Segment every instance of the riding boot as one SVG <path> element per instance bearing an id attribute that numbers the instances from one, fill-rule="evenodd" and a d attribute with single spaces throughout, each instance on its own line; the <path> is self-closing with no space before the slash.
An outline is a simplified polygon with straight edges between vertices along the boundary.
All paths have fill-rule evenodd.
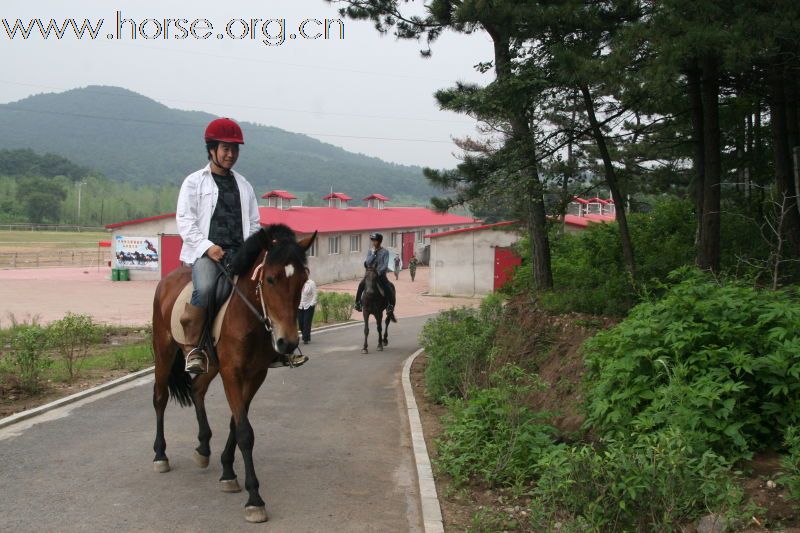
<path id="1" fill-rule="evenodd" d="M 194 374 L 203 374 L 207 373 L 207 355 L 200 343 L 206 319 L 207 308 L 198 307 L 186 302 L 184 312 L 179 320 L 184 329 L 185 342 L 183 349 L 186 361 L 185 366 L 185 371 Z"/>
<path id="2" fill-rule="evenodd" d="M 388 299 L 389 301 L 386 309 L 387 313 L 393 313 L 396 302 L 396 291 L 394 285 L 388 284 Z"/>

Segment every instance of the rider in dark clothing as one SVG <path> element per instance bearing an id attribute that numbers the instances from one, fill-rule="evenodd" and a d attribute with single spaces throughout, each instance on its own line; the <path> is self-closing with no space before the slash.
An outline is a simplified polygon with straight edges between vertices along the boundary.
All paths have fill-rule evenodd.
<path id="1" fill-rule="evenodd" d="M 368 268 L 372 267 L 376 269 L 378 276 L 377 280 L 380 283 L 389 302 L 387 308 L 387 314 L 392 314 L 396 302 L 396 298 L 393 284 L 387 278 L 387 274 L 389 262 L 389 252 L 381 246 L 383 236 L 379 233 L 372 233 L 370 236 L 372 246 L 368 252 L 364 265 Z M 361 299 L 366 280 L 362 279 L 357 290 L 355 306 L 356 311 L 362 312 L 362 304 Z"/>

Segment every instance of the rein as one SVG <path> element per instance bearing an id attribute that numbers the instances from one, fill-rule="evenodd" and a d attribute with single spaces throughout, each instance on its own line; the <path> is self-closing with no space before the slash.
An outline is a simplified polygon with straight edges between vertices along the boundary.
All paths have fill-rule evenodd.
<path id="1" fill-rule="evenodd" d="M 273 332 L 272 323 L 267 312 L 262 289 L 263 279 L 259 278 L 256 291 L 262 308 L 262 313 L 255 307 L 238 287 L 235 283 L 227 269 L 221 262 L 214 261 L 218 268 L 230 284 L 236 294 L 238 294 L 247 307 L 253 314 L 269 334 Z M 265 252 L 263 261 L 254 271 L 251 279 L 255 281 L 258 274 L 263 268 L 266 262 L 267 253 Z"/>

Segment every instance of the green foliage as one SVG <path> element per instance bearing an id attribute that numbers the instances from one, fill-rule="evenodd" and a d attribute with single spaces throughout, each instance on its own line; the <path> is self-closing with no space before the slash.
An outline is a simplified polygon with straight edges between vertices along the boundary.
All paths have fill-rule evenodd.
<path id="1" fill-rule="evenodd" d="M 787 449 L 787 454 L 781 460 L 781 466 L 783 471 L 778 481 L 786 487 L 792 499 L 796 500 L 800 500 L 800 428 L 797 426 L 790 426 L 786 428 L 784 436 L 784 442 Z"/>
<path id="2" fill-rule="evenodd" d="M 81 362 L 86 356 L 90 345 L 99 341 L 101 337 L 101 331 L 89 315 L 68 313 L 65 317 L 53 323 L 48 327 L 51 345 L 55 348 L 61 359 L 68 374 L 70 383 L 74 380 Z"/>
<path id="3" fill-rule="evenodd" d="M 67 193 L 62 179 L 57 178 L 27 177 L 18 179 L 17 194 L 17 201 L 23 206 L 29 221 L 34 223 L 51 222 L 58 222 L 60 217 L 62 205 Z"/>
<path id="4" fill-rule="evenodd" d="M 678 523 L 710 511 L 729 511 L 742 501 L 742 490 L 735 485 L 735 478 L 725 460 L 673 428 L 664 431 L 641 435 L 632 441 L 609 441 L 597 448 L 587 445 L 569 447 L 555 446 L 536 459 L 536 467 L 540 474 L 534 493 L 532 505 L 541 519 L 545 520 L 565 511 L 577 522 L 584 524 L 583 531 L 678 531 Z"/>
<path id="5" fill-rule="evenodd" d="M 448 401 L 449 413 L 444 420 L 444 433 L 438 444 L 439 455 L 436 465 L 451 476 L 456 484 L 462 484 L 475 477 L 493 484 L 522 488 L 540 474 L 537 460 L 541 454 L 553 447 L 555 429 L 541 422 L 547 415 L 534 412 L 524 406 L 524 398 L 538 386 L 538 379 L 515 366 L 507 366 L 491 378 L 493 384 L 486 388 L 474 388 L 466 399 L 456 399 Z"/>
<path id="6" fill-rule="evenodd" d="M 343 322 L 349 320 L 352 314 L 354 306 L 354 299 L 350 294 L 333 292 L 319 292 L 316 310 L 323 322 Z"/>
<path id="7" fill-rule="evenodd" d="M 675 426 L 720 454 L 732 460 L 749 456 L 752 451 L 780 437 L 787 426 L 798 423 L 800 403 L 800 305 L 789 293 L 758 290 L 735 283 L 719 284 L 693 269 L 682 269 L 669 277 L 673 284 L 661 300 L 641 304 L 633 309 L 627 319 L 611 330 L 600 333 L 586 343 L 587 424 L 602 434 L 625 439 L 635 433 L 648 433 Z"/>
<path id="8" fill-rule="evenodd" d="M 39 390 L 42 373 L 53 363 L 45 354 L 48 347 L 49 336 L 47 330 L 37 325 L 21 325 L 13 328 L 10 336 L 9 343 L 11 361 L 19 378 L 20 383 L 28 392 L 35 392 Z"/>
<path id="9" fill-rule="evenodd" d="M 465 308 L 448 309 L 426 323 L 420 336 L 420 342 L 426 352 L 428 362 L 425 373 L 427 392 L 435 401 L 440 402 L 447 398 L 467 397 L 470 389 L 477 381 L 477 374 L 483 367 L 491 352 L 495 333 L 502 315 L 502 298 L 498 295 L 490 295 L 483 300 L 479 309 Z"/>

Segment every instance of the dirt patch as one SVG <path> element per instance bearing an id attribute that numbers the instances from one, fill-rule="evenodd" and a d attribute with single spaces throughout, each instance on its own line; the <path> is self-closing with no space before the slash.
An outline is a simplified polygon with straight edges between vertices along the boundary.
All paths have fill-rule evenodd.
<path id="1" fill-rule="evenodd" d="M 82 371 L 78 379 L 72 384 L 49 381 L 45 383 L 42 391 L 32 395 L 25 392 L 20 388 L 18 383 L 12 376 L 6 376 L 0 383 L 0 419 L 26 410 L 31 409 L 126 375 L 132 372 L 131 370 L 90 370 Z"/>

